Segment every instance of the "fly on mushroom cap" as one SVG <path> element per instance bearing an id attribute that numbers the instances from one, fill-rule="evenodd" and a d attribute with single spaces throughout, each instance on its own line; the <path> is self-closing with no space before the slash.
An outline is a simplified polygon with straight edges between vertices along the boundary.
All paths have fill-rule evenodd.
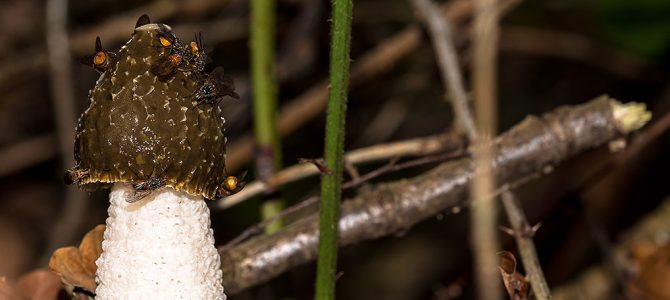
<path id="1" fill-rule="evenodd" d="M 225 170 L 225 147 L 224 122 L 219 106 L 200 106 L 190 97 L 198 88 L 199 84 L 192 75 L 191 61 L 180 58 L 170 58 L 181 49 L 187 50 L 184 43 L 173 34 L 168 26 L 160 24 L 145 24 L 137 27 L 131 39 L 118 53 L 115 60 L 97 82 L 95 88 L 90 91 L 90 104 L 79 120 L 75 142 L 75 158 L 78 165 L 69 171 L 67 177 L 85 188 L 95 188 L 117 182 L 130 182 L 139 187 L 151 187 L 170 186 L 177 190 L 211 199 L 220 196 L 230 194 L 231 181 Z M 172 70 L 170 76 L 160 80 L 151 69 L 166 58 L 183 67 Z"/>
<path id="2" fill-rule="evenodd" d="M 84 57 L 81 60 L 82 63 L 93 67 L 101 73 L 109 69 L 114 62 L 116 57 L 114 53 L 104 50 L 101 42 L 100 37 L 96 37 L 95 46 L 95 51 L 94 55 Z"/>

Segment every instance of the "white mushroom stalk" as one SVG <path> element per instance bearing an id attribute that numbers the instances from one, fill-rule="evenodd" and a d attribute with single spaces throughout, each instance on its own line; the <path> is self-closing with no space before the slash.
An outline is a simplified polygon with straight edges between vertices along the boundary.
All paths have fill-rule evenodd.
<path id="1" fill-rule="evenodd" d="M 210 227 L 210 213 L 203 197 L 189 195 L 167 187 L 157 189 L 139 201 L 128 203 L 135 192 L 129 183 L 116 183 L 111 190 L 109 213 L 104 234 L 103 253 L 96 262 L 97 266 L 96 280 L 98 284 L 96 291 L 97 299 L 226 299 L 222 284 L 222 274 L 219 255 L 214 245 L 213 231 Z"/>

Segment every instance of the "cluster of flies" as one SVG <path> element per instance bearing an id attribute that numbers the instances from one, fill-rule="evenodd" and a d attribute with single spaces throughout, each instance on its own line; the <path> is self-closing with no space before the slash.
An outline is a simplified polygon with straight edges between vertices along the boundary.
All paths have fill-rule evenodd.
<path id="1" fill-rule="evenodd" d="M 224 97 L 229 96 L 239 100 L 239 96 L 235 91 L 234 81 L 230 76 L 225 75 L 222 67 L 217 67 L 208 74 L 204 73 L 206 65 L 210 59 L 206 54 L 202 45 L 202 38 L 200 34 L 196 34 L 195 39 L 187 44 L 179 39 L 164 25 L 158 25 L 163 28 L 156 34 L 160 47 L 166 50 L 168 55 L 163 55 L 150 68 L 150 72 L 162 81 L 167 81 L 178 71 L 190 72 L 198 83 L 197 87 L 191 96 L 198 105 L 217 105 Z M 118 58 L 116 53 L 105 50 L 98 36 L 95 42 L 95 50 L 94 55 L 83 57 L 80 62 L 95 68 L 100 74 L 111 68 Z M 133 202 L 141 199 L 152 191 L 165 185 L 166 181 L 160 178 L 152 178 L 148 180 L 133 183 L 133 187 L 136 191 L 136 195 L 128 202 Z M 227 176 L 223 183 L 224 194 L 233 194 L 242 189 L 245 183 L 235 176 Z M 66 184 L 72 184 L 89 175 L 87 170 L 76 168 L 69 169 L 64 178 Z M 148 15 L 142 15 L 137 22 L 135 28 L 151 23 Z"/>
<path id="2" fill-rule="evenodd" d="M 162 81 L 166 81 L 178 71 L 189 71 L 196 76 L 199 83 L 198 87 L 191 95 L 198 104 L 206 104 L 217 105 L 224 97 L 229 96 L 239 100 L 239 96 L 235 91 L 233 79 L 225 74 L 223 67 L 217 67 L 204 77 L 205 66 L 210 60 L 203 48 L 201 34 L 196 34 L 195 39 L 187 44 L 176 37 L 168 28 L 161 25 L 165 28 L 156 35 L 161 46 L 168 51 L 168 56 L 162 56 L 149 70 Z M 101 73 L 110 68 L 116 59 L 116 53 L 104 50 L 100 38 L 97 36 L 95 44 L 95 54 L 81 59 L 82 63 L 93 67 Z M 137 22 L 135 28 L 151 23 L 148 15 L 142 15 Z M 189 65 L 187 69 L 182 69 L 186 61 Z"/>

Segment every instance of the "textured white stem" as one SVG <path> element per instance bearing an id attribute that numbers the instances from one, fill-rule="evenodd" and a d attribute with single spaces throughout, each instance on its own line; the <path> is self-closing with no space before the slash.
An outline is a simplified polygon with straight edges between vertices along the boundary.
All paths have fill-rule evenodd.
<path id="1" fill-rule="evenodd" d="M 109 213 L 104 234 L 103 253 L 96 262 L 97 266 L 96 280 L 98 284 L 96 291 L 98 299 L 226 299 L 223 289 L 219 255 L 214 245 L 213 231 L 210 227 L 209 210 L 203 198 L 189 195 L 170 188 L 160 188 L 143 199 L 134 203 L 128 203 L 127 199 L 133 195 L 133 188 L 128 184 L 116 183 L 111 190 Z"/>

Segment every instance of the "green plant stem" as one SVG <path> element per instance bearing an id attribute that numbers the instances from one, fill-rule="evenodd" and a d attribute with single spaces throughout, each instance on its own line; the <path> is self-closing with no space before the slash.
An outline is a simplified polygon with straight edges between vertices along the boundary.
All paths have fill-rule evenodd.
<path id="1" fill-rule="evenodd" d="M 339 218 L 343 161 L 343 148 L 345 131 L 346 107 L 349 77 L 350 39 L 353 0 L 333 0 L 332 11 L 333 15 L 331 40 L 329 93 L 326 122 L 326 135 L 324 157 L 328 172 L 322 176 L 321 191 L 319 243 L 318 252 L 316 290 L 315 300 L 334 299 L 335 276 L 337 256 L 337 242 L 338 230 L 337 226 Z"/>
<path id="2" fill-rule="evenodd" d="M 271 0 L 252 0 L 251 5 L 251 58 L 253 82 L 253 98 L 255 135 L 258 149 L 256 159 L 257 176 L 262 180 L 269 178 L 281 167 L 281 148 L 276 128 L 277 110 L 277 91 L 274 68 L 275 32 L 275 2 Z M 282 199 L 270 199 L 262 205 L 261 214 L 263 219 L 272 218 L 282 210 L 284 205 Z M 282 227 L 281 221 L 278 220 L 266 227 L 266 232 L 271 233 Z"/>

